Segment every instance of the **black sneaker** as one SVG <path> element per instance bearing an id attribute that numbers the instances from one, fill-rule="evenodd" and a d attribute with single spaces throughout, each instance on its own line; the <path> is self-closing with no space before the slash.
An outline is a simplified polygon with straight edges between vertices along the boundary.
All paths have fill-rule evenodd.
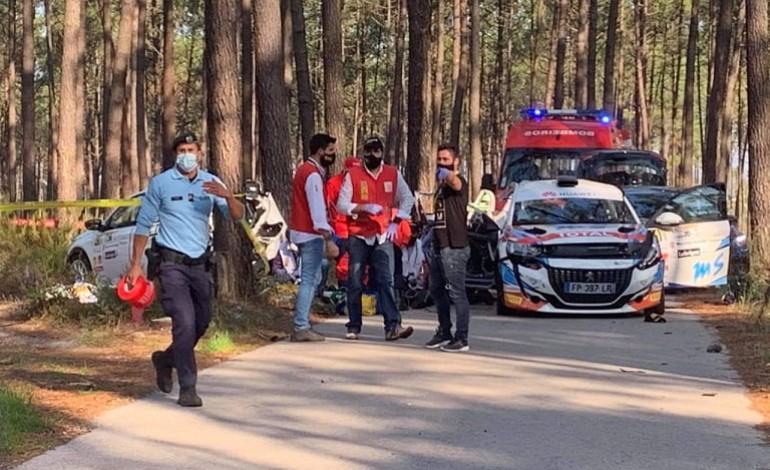
<path id="1" fill-rule="evenodd" d="M 412 326 L 406 327 L 399 325 L 392 330 L 387 331 L 384 338 L 388 341 L 394 341 L 400 339 L 405 339 L 412 335 L 414 330 Z"/>
<path id="2" fill-rule="evenodd" d="M 452 341 L 452 336 L 444 333 L 437 329 L 436 332 L 432 338 L 426 343 L 425 342 L 425 347 L 429 349 L 437 349 L 444 344 Z"/>
<path id="3" fill-rule="evenodd" d="M 360 332 L 358 329 L 354 328 L 348 328 L 345 337 L 345 339 L 350 340 L 358 340 L 359 338 Z"/>
<path id="4" fill-rule="evenodd" d="M 465 340 L 454 340 L 448 344 L 441 346 L 440 349 L 445 352 L 464 352 L 469 351 L 470 348 L 468 342 Z"/>

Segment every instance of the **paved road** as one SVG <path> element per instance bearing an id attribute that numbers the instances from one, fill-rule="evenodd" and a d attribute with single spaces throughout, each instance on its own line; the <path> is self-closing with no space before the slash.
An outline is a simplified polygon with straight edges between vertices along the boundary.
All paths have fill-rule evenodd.
<path id="1" fill-rule="evenodd" d="M 322 344 L 277 343 L 202 372 L 199 386 L 205 406 L 196 411 L 179 408 L 170 396 L 158 394 L 103 415 L 94 431 L 25 464 L 20 469 L 287 469 L 413 469 L 622 470 L 628 469 L 727 470 L 770 469 L 770 452 L 753 428 L 761 419 L 751 408 L 723 354 L 706 354 L 705 349 L 714 339 L 693 315 L 670 315 L 668 324 L 645 324 L 638 318 L 602 319 L 497 318 L 489 308 L 477 309 L 472 322 L 472 353 L 450 354 L 421 348 L 434 329 L 433 315 L 425 312 L 407 315 L 418 331 L 406 342 L 384 343 L 378 318 L 368 318 L 364 340 L 354 344 L 333 338 Z M 320 330 L 338 336 L 343 331 L 340 320 L 321 325 Z"/>

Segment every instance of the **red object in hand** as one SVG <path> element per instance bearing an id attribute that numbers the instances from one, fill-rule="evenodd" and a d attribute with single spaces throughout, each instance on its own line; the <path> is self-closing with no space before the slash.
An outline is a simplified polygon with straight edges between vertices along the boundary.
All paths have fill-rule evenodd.
<path id="1" fill-rule="evenodd" d="M 120 299 L 129 303 L 136 308 L 146 308 L 154 302 L 155 298 L 155 291 L 154 284 L 143 277 L 136 278 L 131 286 L 125 277 L 122 277 L 117 284 L 117 294 Z"/>

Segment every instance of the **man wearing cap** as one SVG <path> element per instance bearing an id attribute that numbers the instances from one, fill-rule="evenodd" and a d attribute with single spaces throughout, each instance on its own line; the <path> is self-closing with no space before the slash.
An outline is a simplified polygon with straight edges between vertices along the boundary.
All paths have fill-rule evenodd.
<path id="1" fill-rule="evenodd" d="M 374 278 L 381 310 L 384 318 L 386 340 L 392 341 L 409 337 L 413 332 L 413 328 L 401 326 L 401 316 L 395 301 L 393 286 L 394 259 L 393 240 L 396 236 L 400 220 L 409 219 L 414 200 L 411 191 L 397 168 L 383 163 L 384 145 L 378 137 L 371 137 L 365 141 L 363 149 L 363 166 L 350 168 L 343 182 L 337 206 L 340 213 L 350 216 L 348 225 L 349 237 L 349 251 L 348 308 L 349 318 L 345 339 L 358 340 L 362 325 L 362 279 L 365 265 L 369 266 Z"/>
<path id="2" fill-rule="evenodd" d="M 151 253 L 161 259 L 157 276 L 160 287 L 160 300 L 164 313 L 172 319 L 172 344 L 164 351 L 155 351 L 152 355 L 152 362 L 156 370 L 156 382 L 161 392 L 170 393 L 173 385 L 172 368 L 176 367 L 180 391 L 177 403 L 182 406 L 202 406 L 202 401 L 196 392 L 197 368 L 194 349 L 199 339 L 205 334 L 211 319 L 210 301 L 213 294 L 213 280 L 210 259 L 210 228 L 209 221 L 214 205 L 224 216 L 237 220 L 244 216 L 244 207 L 216 176 L 200 169 L 202 154 L 197 137 L 188 131 L 178 136 L 171 146 L 176 155 L 175 166 L 159 174 L 151 179 L 138 215 L 133 243 L 133 255 L 131 265 L 126 277 L 129 283 L 144 276 L 141 261 L 147 245 L 151 227 L 158 222 L 158 233 Z"/>
<path id="3" fill-rule="evenodd" d="M 336 161 L 336 139 L 326 134 L 316 134 L 311 137 L 309 144 L 310 155 L 307 160 L 298 167 L 293 180 L 290 221 L 290 240 L 299 247 L 301 265 L 300 284 L 297 295 L 294 313 L 294 328 L 290 340 L 297 342 L 313 342 L 324 341 L 325 337 L 311 329 L 309 318 L 311 305 L 322 276 L 322 263 L 327 244 L 331 238 L 333 231 L 329 223 L 328 218 L 323 180 L 327 170 Z"/>

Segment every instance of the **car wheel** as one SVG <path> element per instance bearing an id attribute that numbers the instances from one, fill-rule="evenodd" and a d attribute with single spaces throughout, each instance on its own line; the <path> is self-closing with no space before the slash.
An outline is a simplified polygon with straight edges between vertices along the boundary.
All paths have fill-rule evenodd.
<path id="1" fill-rule="evenodd" d="M 69 261 L 71 272 L 75 275 L 76 281 L 84 281 L 91 272 L 92 270 L 90 263 L 86 254 L 83 251 L 79 250 L 70 255 Z"/>
<path id="2" fill-rule="evenodd" d="M 504 302 L 504 293 L 502 279 L 498 269 L 495 275 L 495 285 L 497 293 L 496 306 L 496 312 L 498 316 L 511 316 L 516 315 L 521 313 L 514 309 L 507 307 Z"/>

